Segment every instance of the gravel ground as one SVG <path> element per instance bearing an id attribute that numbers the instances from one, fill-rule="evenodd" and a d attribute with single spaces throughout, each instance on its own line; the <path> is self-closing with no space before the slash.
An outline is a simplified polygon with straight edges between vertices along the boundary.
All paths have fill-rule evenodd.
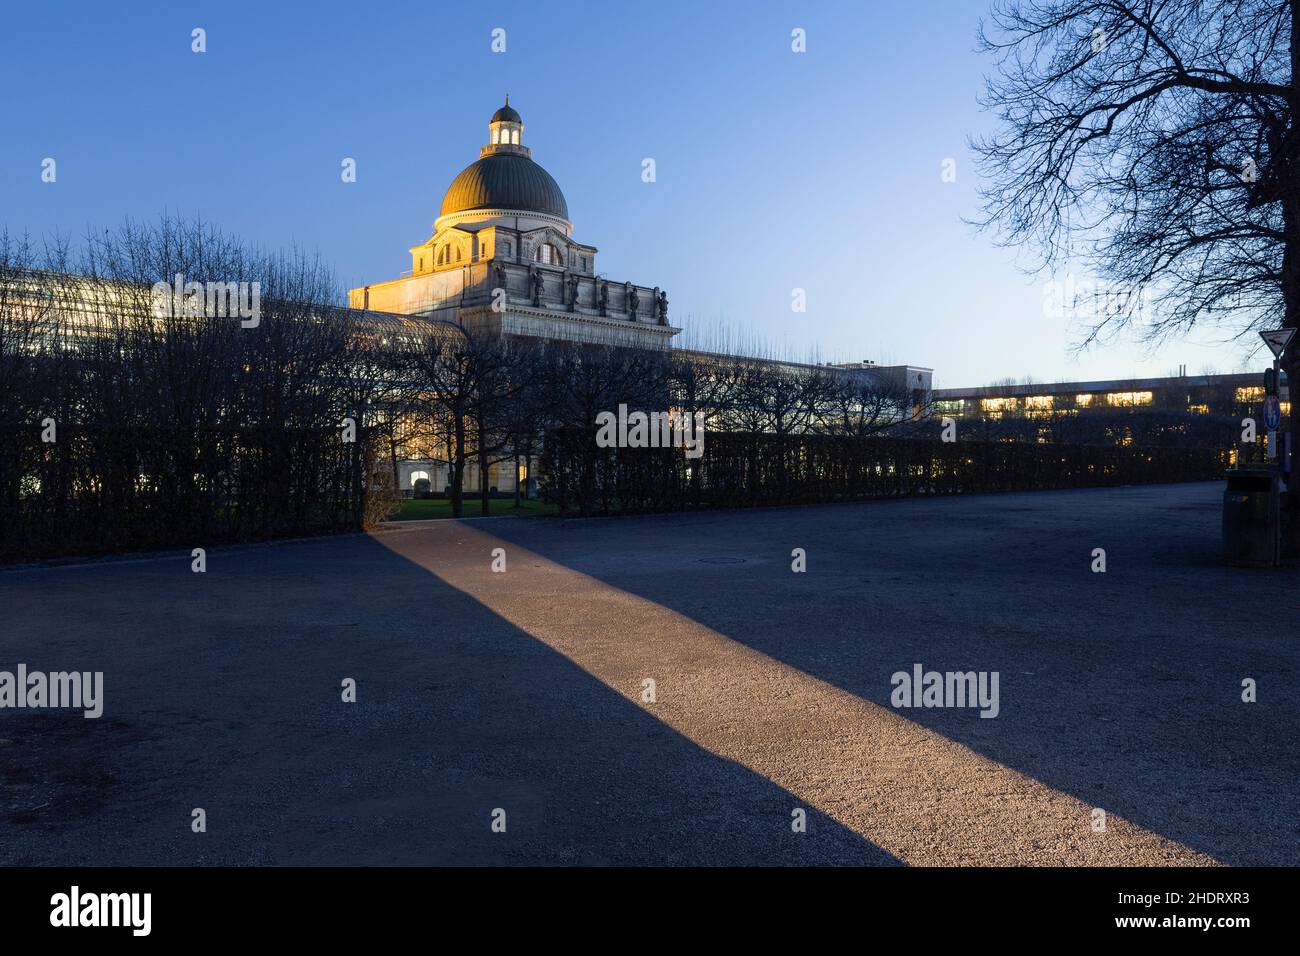
<path id="1" fill-rule="evenodd" d="M 1218 564 L 1219 483 L 576 521 L 502 519 L 401 524 L 378 534 L 209 551 L 207 574 L 191 574 L 189 553 L 0 572 L 0 669 L 104 671 L 105 712 L 97 721 L 66 711 L 0 710 L 0 863 L 15 864 L 1300 864 L 1296 695 L 1300 683 L 1297 569 L 1235 570 Z M 890 675 L 919 663 L 927 670 L 998 672 L 1000 696 L 995 720 L 971 708 L 893 708 Z M 357 703 L 339 700 L 343 678 L 357 680 Z M 1258 682 L 1258 703 L 1241 702 L 1243 678 Z M 791 549 L 806 549 L 807 572 L 791 572 Z M 207 811 L 207 833 L 190 831 L 194 807 Z M 1106 549 L 1107 572 L 1091 572 L 1093 548 Z M 492 572 L 494 548 L 504 549 L 506 573 Z M 506 833 L 491 830 L 495 809 L 505 810 Z M 791 829 L 800 809 L 807 832 Z"/>

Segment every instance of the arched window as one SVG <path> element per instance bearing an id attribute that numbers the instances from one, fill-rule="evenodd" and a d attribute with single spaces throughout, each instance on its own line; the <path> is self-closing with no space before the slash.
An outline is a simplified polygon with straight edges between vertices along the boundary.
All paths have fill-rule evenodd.
<path id="1" fill-rule="evenodd" d="M 462 249 L 457 246 L 455 256 L 457 262 L 461 261 L 462 257 Z"/>
<path id="2" fill-rule="evenodd" d="M 439 249 L 437 256 L 436 264 L 439 265 L 443 264 L 444 249 Z"/>
<path id="3" fill-rule="evenodd" d="M 536 248 L 534 258 L 537 262 L 545 264 L 554 264 L 558 265 L 562 263 L 562 258 L 558 249 L 549 243 L 543 243 Z"/>

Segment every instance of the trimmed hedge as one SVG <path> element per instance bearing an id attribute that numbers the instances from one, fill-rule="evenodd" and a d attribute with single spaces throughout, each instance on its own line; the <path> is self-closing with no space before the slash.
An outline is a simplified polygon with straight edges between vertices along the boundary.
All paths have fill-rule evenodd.
<path id="1" fill-rule="evenodd" d="M 1220 479 L 1228 465 L 1229 451 L 1205 448 L 1086 446 L 1006 442 L 943 442 L 935 440 L 754 433 L 708 433 L 700 459 L 686 459 L 681 449 L 598 448 L 595 429 L 560 429 L 547 432 L 543 456 L 543 497 L 558 506 L 562 514 L 588 515 L 809 503 L 909 496 L 1089 487 Z"/>
<path id="2" fill-rule="evenodd" d="M 8 562 L 113 551 L 200 546 L 360 529 L 365 512 L 368 434 L 359 428 L 356 443 L 342 443 L 338 429 L 295 429 L 208 427 L 196 430 L 59 426 L 54 443 L 42 442 L 40 426 L 0 426 L 0 561 Z"/>

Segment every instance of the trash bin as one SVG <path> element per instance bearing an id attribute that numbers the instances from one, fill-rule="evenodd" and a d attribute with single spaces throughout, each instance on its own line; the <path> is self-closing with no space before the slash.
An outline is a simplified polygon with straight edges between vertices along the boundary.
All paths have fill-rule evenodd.
<path id="1" fill-rule="evenodd" d="M 1223 544 L 1225 561 L 1234 566 L 1269 567 L 1280 564 L 1280 475 L 1274 468 L 1263 466 L 1233 468 L 1226 472 L 1227 486 L 1224 494 L 1223 515 Z"/>

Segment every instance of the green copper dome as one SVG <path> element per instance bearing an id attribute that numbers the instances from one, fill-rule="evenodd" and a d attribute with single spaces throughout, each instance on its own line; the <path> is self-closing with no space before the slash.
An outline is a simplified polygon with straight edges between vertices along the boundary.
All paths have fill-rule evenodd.
<path id="1" fill-rule="evenodd" d="M 453 181 L 442 200 L 439 216 L 480 209 L 504 209 L 546 214 L 568 220 L 567 202 L 556 181 L 539 165 L 526 156 L 511 152 L 498 152 L 483 157 L 463 170 Z"/>

